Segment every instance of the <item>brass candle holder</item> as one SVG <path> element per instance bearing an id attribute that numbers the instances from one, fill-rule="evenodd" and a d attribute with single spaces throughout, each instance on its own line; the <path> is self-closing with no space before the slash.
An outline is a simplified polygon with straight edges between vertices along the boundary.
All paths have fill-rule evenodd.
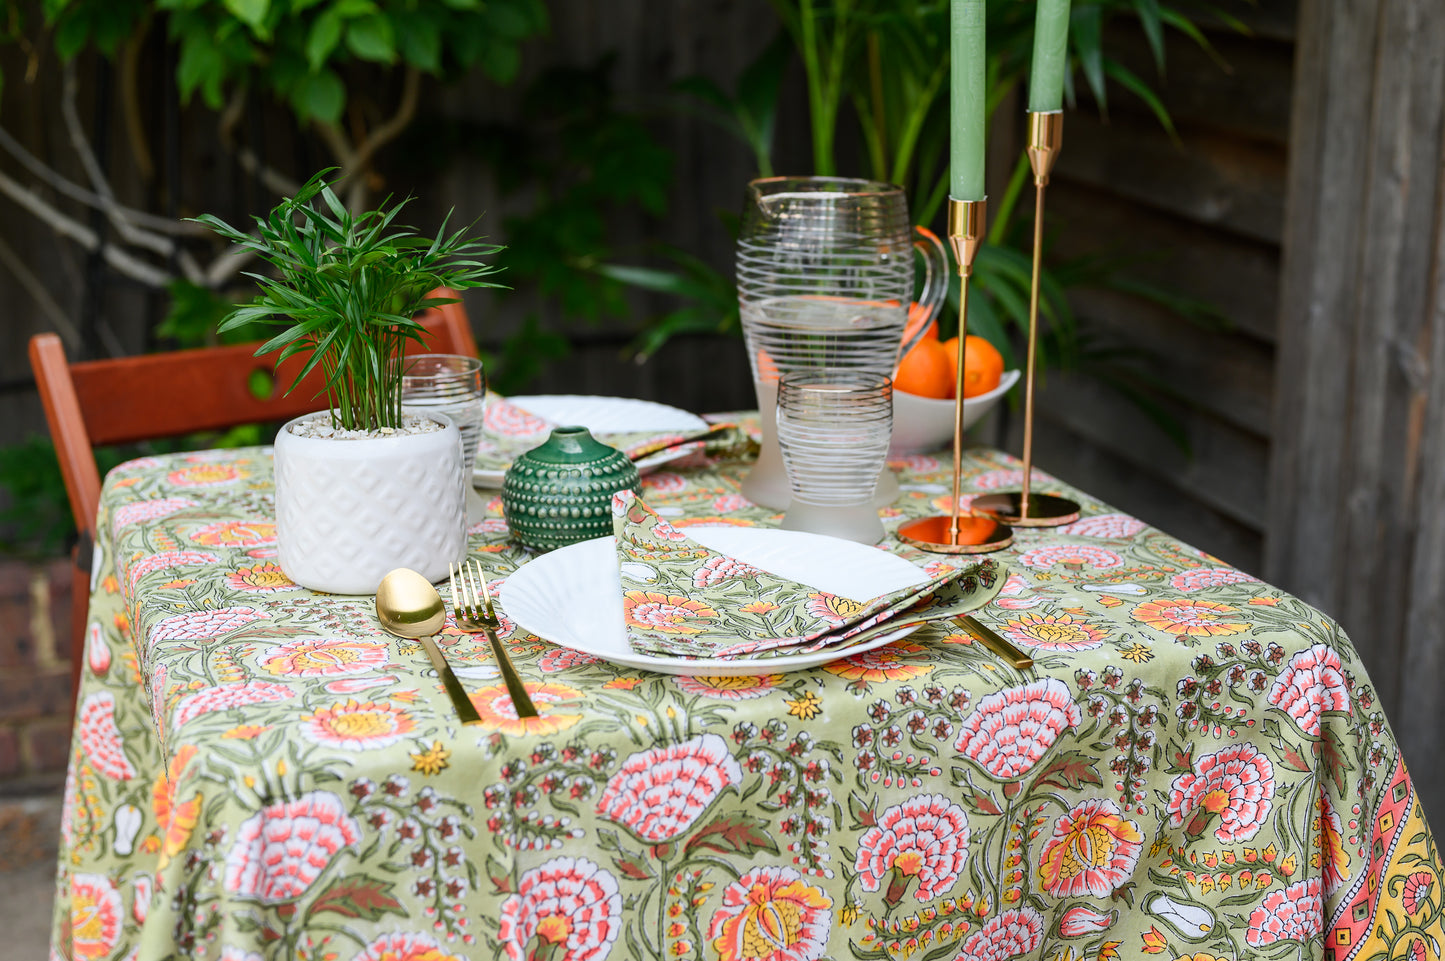
<path id="1" fill-rule="evenodd" d="M 1027 150 L 1036 188 L 1031 291 L 1025 382 L 1025 405 L 1022 459 L 1022 489 L 980 496 L 973 503 L 974 510 L 1010 525 L 1021 527 L 1051 527 L 1070 523 L 1078 518 L 1081 509 L 1073 500 L 1052 494 L 1031 493 L 1031 482 L 1036 348 L 1040 289 L 1045 194 L 1051 171 L 1061 150 L 1063 118 L 1062 111 L 1029 112 L 1029 137 Z"/>
<path id="2" fill-rule="evenodd" d="M 898 536 L 903 541 L 930 552 L 952 554 L 972 554 L 992 552 L 1008 546 L 1014 537 L 1011 528 L 991 517 L 978 515 L 971 510 L 966 514 L 960 508 L 964 391 L 964 345 L 967 332 L 968 293 L 975 257 L 984 237 L 986 220 L 986 200 L 963 201 L 949 198 L 949 240 L 957 258 L 960 281 L 959 328 L 959 361 L 957 366 L 954 420 L 952 506 L 949 514 L 929 516 L 913 520 L 900 526 Z"/>

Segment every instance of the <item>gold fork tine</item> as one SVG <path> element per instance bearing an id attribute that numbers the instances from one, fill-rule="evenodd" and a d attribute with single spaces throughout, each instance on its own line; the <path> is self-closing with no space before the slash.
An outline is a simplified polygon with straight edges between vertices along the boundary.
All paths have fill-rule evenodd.
<path id="1" fill-rule="evenodd" d="M 498 623 L 492 603 L 484 571 L 476 560 L 470 560 L 462 567 L 462 580 L 466 583 L 472 599 L 472 609 L 467 615 L 468 619 L 481 625 L 488 637 L 493 656 L 497 663 L 505 686 L 520 718 L 533 717 L 538 715 L 536 708 L 497 635 L 494 625 Z"/>

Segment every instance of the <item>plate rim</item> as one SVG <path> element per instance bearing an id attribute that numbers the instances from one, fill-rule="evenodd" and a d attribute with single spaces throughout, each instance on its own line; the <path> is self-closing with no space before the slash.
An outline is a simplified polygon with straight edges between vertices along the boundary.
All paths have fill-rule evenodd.
<path id="1" fill-rule="evenodd" d="M 613 534 L 578 542 L 535 557 L 507 576 L 498 594 L 503 610 L 520 628 L 552 645 L 597 657 L 613 665 L 671 675 L 702 677 L 755 676 L 810 669 L 887 645 L 920 629 L 923 624 L 915 624 L 871 638 L 840 651 L 822 651 L 765 658 L 693 659 L 631 653 L 624 659 L 617 657 L 615 652 L 598 650 L 596 646 L 567 643 L 540 634 L 508 608 L 506 598 L 518 575 L 540 561 L 569 552 L 581 553 L 588 549 L 597 550 L 600 542 L 614 543 Z M 773 528 L 744 528 L 720 526 L 714 528 L 688 528 L 684 531 L 713 529 L 734 532 L 739 536 L 758 535 L 784 535 L 785 540 L 800 537 L 850 545 L 854 543 L 805 532 L 789 531 Z M 884 550 L 877 554 L 913 568 L 922 580 L 926 580 L 926 573 L 912 562 Z M 867 545 L 855 545 L 866 550 Z"/>
<path id="2" fill-rule="evenodd" d="M 536 398 L 565 400 L 618 402 L 667 410 L 693 419 L 696 423 L 676 430 L 706 430 L 710 424 L 699 415 L 681 408 L 658 401 L 610 395 L 576 394 L 525 394 L 512 396 L 495 395 L 511 404 L 519 400 Z M 635 463 L 640 472 L 645 472 L 691 453 L 696 449 L 683 445 L 641 459 Z M 472 486 L 500 487 L 505 477 L 505 468 L 498 470 L 486 468 L 479 468 L 474 465 L 472 469 Z M 522 409 L 526 409 L 524 405 L 518 404 Z"/>

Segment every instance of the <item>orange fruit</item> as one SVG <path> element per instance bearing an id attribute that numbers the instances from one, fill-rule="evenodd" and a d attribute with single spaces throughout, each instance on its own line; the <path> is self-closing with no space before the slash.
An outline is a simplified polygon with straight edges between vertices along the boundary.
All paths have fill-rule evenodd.
<path id="1" fill-rule="evenodd" d="M 766 350 L 761 349 L 757 351 L 756 361 L 757 359 L 756 373 L 759 380 L 764 383 L 780 380 L 780 372 L 778 366 Z"/>
<path id="2" fill-rule="evenodd" d="M 908 313 L 908 317 L 902 337 L 902 341 L 906 343 L 915 335 L 926 314 L 924 306 L 915 301 L 911 305 Z M 935 311 L 934 316 L 929 320 L 928 327 L 923 336 L 925 338 L 938 339 L 939 330 Z"/>
<path id="3" fill-rule="evenodd" d="M 992 390 L 1000 383 L 1003 370 L 1003 358 L 999 351 L 985 338 L 974 335 L 967 335 L 964 352 L 964 374 L 963 381 L 965 398 L 974 397 Z M 958 337 L 953 337 L 942 344 L 955 371 L 958 357 Z"/>
<path id="4" fill-rule="evenodd" d="M 903 358 L 894 374 L 894 388 L 908 394 L 939 399 L 945 399 L 951 396 L 954 388 L 954 370 L 944 346 L 938 340 L 925 337 Z"/>

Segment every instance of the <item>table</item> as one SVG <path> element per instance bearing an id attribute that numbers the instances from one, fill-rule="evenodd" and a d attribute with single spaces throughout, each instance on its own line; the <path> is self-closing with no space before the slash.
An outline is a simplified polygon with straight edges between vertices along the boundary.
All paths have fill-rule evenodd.
<path id="1" fill-rule="evenodd" d="M 1034 485 L 1079 499 L 1085 516 L 1067 528 L 1018 532 L 1003 593 L 980 617 L 1036 655 L 1035 668 L 1019 673 L 964 634 L 937 627 L 814 671 L 749 678 L 686 678 L 620 669 L 525 634 L 504 618 L 503 635 L 541 713 L 519 721 L 492 673 L 485 638 L 448 630 L 444 641 L 485 722 L 461 728 L 418 646 L 381 633 L 367 598 L 321 596 L 292 586 L 275 563 L 270 451 L 246 448 L 130 461 L 105 481 L 89 634 L 63 817 L 53 957 L 444 961 L 449 958 L 651 959 L 1002 958 L 1421 958 L 1441 953 L 1441 862 L 1397 748 L 1352 645 L 1334 622 L 1292 597 L 1040 473 Z M 645 477 L 644 497 L 678 522 L 777 523 L 737 494 L 743 463 L 700 461 Z M 885 523 L 948 509 L 952 463 L 916 456 L 899 463 L 902 492 Z M 523 562 L 493 501 L 471 534 L 472 551 L 499 580 Z M 1020 465 L 999 451 L 972 450 L 964 459 L 967 492 L 1017 487 Z M 888 540 L 884 546 L 923 565 L 967 562 L 919 553 Z"/>

